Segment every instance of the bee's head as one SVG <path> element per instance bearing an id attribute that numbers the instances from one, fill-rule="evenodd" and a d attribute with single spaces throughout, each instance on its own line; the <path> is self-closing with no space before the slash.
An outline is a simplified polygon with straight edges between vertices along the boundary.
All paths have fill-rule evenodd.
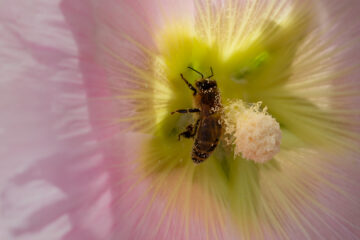
<path id="1" fill-rule="evenodd" d="M 196 86 L 199 90 L 203 91 L 210 90 L 210 89 L 217 88 L 217 84 L 215 80 L 206 79 L 202 79 L 196 82 Z"/>

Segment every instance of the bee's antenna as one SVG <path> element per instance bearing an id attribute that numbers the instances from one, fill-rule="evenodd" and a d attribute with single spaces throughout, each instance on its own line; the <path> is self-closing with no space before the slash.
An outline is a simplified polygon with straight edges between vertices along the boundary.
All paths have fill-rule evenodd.
<path id="1" fill-rule="evenodd" d="M 204 79 L 203 74 L 200 72 L 196 70 L 191 67 L 187 67 L 190 69 L 201 75 L 202 79 Z"/>
<path id="2" fill-rule="evenodd" d="M 211 75 L 207 78 L 210 78 L 214 76 L 212 67 L 210 65 Z"/>

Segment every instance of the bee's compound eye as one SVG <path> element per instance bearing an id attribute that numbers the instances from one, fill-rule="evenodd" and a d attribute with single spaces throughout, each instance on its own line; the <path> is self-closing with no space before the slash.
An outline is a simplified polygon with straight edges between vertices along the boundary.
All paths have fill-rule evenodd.
<path id="1" fill-rule="evenodd" d="M 196 82 L 196 86 L 199 87 L 201 86 L 201 82 Z"/>

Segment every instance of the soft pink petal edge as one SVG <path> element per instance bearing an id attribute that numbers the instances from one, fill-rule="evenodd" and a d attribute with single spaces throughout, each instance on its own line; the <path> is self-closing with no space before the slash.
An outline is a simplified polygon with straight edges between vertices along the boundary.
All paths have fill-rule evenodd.
<path id="1" fill-rule="evenodd" d="M 1 36 L 0 44 L 1 80 L 1 111 L 6 114 L 0 119 L 2 146 L 1 150 L 0 205 L 1 210 L 0 227 L 0 239 L 90 239 L 110 239 L 113 233 L 114 219 L 113 202 L 114 196 L 112 175 L 109 169 L 112 160 L 105 154 L 100 142 L 108 136 L 106 128 L 99 132 L 98 121 L 92 121 L 90 115 L 96 115 L 106 119 L 112 115 L 111 108 L 97 108 L 89 99 L 96 97 L 105 97 L 109 95 L 108 90 L 104 87 L 106 75 L 102 68 L 97 65 L 94 54 L 94 20 L 89 2 L 79 1 L 52 1 L 38 0 L 33 2 L 23 1 L 2 1 L 0 4 L 7 7 L 0 10 Z"/>

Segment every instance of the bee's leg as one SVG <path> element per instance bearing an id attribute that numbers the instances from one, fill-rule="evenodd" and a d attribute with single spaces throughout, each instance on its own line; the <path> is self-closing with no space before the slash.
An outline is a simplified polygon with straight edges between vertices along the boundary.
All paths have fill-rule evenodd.
<path id="1" fill-rule="evenodd" d="M 200 112 L 200 109 L 195 108 L 191 109 L 179 109 L 173 112 L 170 113 L 173 114 L 177 112 L 178 113 L 193 113 Z"/>
<path id="2" fill-rule="evenodd" d="M 180 74 L 181 77 L 185 82 L 190 89 L 194 92 L 193 95 L 194 97 L 197 93 L 197 90 L 184 78 L 182 74 Z"/>
<path id="3" fill-rule="evenodd" d="M 178 135 L 178 139 L 179 141 L 181 136 L 182 136 L 186 138 L 193 138 L 196 134 L 200 120 L 198 119 L 195 125 L 195 129 L 193 125 L 194 124 L 191 124 L 186 127 L 186 131 L 183 132 Z"/>
<path id="4" fill-rule="evenodd" d="M 193 133 L 193 125 L 191 124 L 186 127 L 186 131 L 183 132 L 178 135 L 178 139 L 180 142 L 180 137 L 182 136 L 186 138 L 192 138 L 193 136 L 192 137 Z"/>
<path id="5" fill-rule="evenodd" d="M 196 135 L 200 120 L 201 119 L 198 119 L 195 125 L 195 126 L 192 136 L 193 137 Z"/>

